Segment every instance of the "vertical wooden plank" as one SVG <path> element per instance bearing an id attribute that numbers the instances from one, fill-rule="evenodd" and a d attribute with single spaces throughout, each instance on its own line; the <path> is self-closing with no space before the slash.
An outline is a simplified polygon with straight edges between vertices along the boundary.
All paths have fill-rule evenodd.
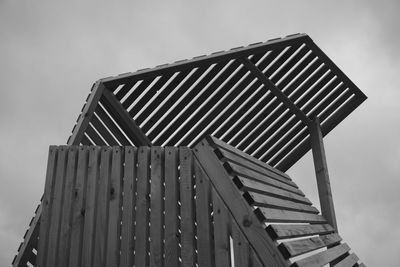
<path id="1" fill-rule="evenodd" d="M 214 227 L 215 261 L 215 266 L 231 266 L 230 249 L 230 243 L 229 234 L 230 230 L 229 215 L 227 210 L 222 201 L 214 189 L 212 189 L 213 213 L 214 223 Z"/>
<path id="2" fill-rule="evenodd" d="M 83 232 L 85 209 L 84 211 L 86 188 L 87 174 L 89 154 L 89 147 L 79 147 L 78 158 L 77 173 L 74 191 L 72 206 L 71 238 L 69 264 L 70 267 L 80 267 L 82 253 L 81 252 L 82 248 Z"/>
<path id="3" fill-rule="evenodd" d="M 179 221 L 178 214 L 179 216 L 178 201 L 179 197 L 178 172 L 178 149 L 175 147 L 165 147 L 165 231 L 164 235 L 165 243 L 165 257 L 164 266 L 179 266 Z"/>
<path id="4" fill-rule="evenodd" d="M 260 261 L 258 257 L 254 251 L 252 250 L 250 251 L 251 255 L 250 264 L 249 266 L 254 267 L 264 267 Z"/>
<path id="5" fill-rule="evenodd" d="M 231 219 L 232 234 L 233 242 L 234 264 L 235 267 L 246 267 L 250 265 L 250 249 L 249 245 L 247 241 L 244 237 L 235 221 Z"/>
<path id="6" fill-rule="evenodd" d="M 150 266 L 163 266 L 163 227 L 164 221 L 163 214 L 164 206 L 163 208 L 164 186 L 163 187 L 164 180 L 163 159 L 164 157 L 163 148 L 159 147 L 151 147 L 151 184 L 150 211 L 151 209 L 150 218 Z"/>
<path id="7" fill-rule="evenodd" d="M 109 147 L 104 147 L 101 151 L 100 177 L 99 182 L 97 204 L 96 224 L 95 229 L 94 257 L 94 266 L 106 266 L 107 241 L 108 229 L 109 202 L 110 182 L 112 158 L 112 149 Z"/>
<path id="8" fill-rule="evenodd" d="M 87 182 L 85 202 L 84 217 L 84 225 L 82 247 L 82 266 L 93 266 L 93 258 L 94 244 L 96 211 L 97 195 L 99 175 L 100 155 L 101 149 L 98 147 L 90 147 L 89 158 Z"/>
<path id="9" fill-rule="evenodd" d="M 61 212 L 63 196 L 64 180 L 67 162 L 67 152 L 68 148 L 65 146 L 60 146 L 58 154 L 57 168 L 54 189 L 54 193 L 52 196 L 52 207 L 50 223 L 49 236 L 49 240 L 47 252 L 47 261 L 46 266 L 56 266 L 57 254 L 59 239 L 60 228 Z"/>
<path id="10" fill-rule="evenodd" d="M 205 174 L 202 170 L 197 161 L 195 161 L 194 164 L 195 173 L 196 195 L 196 206 L 197 238 L 198 262 L 198 266 L 213 266 L 213 254 L 214 246 L 212 238 L 211 215 L 211 203 L 210 184 L 208 179 Z"/>
<path id="11" fill-rule="evenodd" d="M 71 217 L 73 193 L 74 189 L 76 176 L 77 158 L 77 147 L 72 146 L 68 148 L 68 157 L 66 170 L 66 174 L 64 179 L 65 186 L 64 184 L 63 203 L 62 205 L 61 216 L 60 233 L 58 250 L 57 257 L 57 265 L 61 267 L 68 266 L 69 260 L 69 250 L 71 235 Z"/>
<path id="12" fill-rule="evenodd" d="M 109 196 L 108 233 L 107 238 L 107 249 L 106 266 L 119 266 L 120 246 L 121 222 L 121 210 L 122 194 L 121 194 L 123 174 L 123 150 L 119 147 L 112 147 L 112 162 L 110 182 L 109 190 L 107 193 Z"/>
<path id="13" fill-rule="evenodd" d="M 194 203 L 193 180 L 193 170 L 192 163 L 193 165 L 192 153 L 190 149 L 186 147 L 179 147 L 180 167 L 180 199 L 181 207 L 180 211 L 181 219 L 181 252 L 182 266 L 194 266 L 196 258 L 195 257 L 195 246 Z"/>
<path id="14" fill-rule="evenodd" d="M 56 146 L 50 146 L 49 150 L 47 166 L 45 185 L 44 193 L 41 205 L 41 209 L 40 228 L 39 234 L 38 255 L 37 260 L 38 266 L 45 266 L 46 262 L 48 246 L 48 241 L 49 229 L 51 217 L 52 205 L 54 190 L 54 184 L 56 172 L 58 149 Z"/>
<path id="15" fill-rule="evenodd" d="M 125 162 L 124 171 L 123 194 L 123 211 L 122 216 L 121 255 L 121 259 L 120 263 L 121 267 L 129 267 L 133 266 L 134 258 L 134 239 L 135 227 L 134 223 L 135 213 L 135 206 L 136 200 L 135 196 L 136 190 L 136 178 L 137 174 L 136 170 L 137 158 L 137 149 L 133 147 L 125 147 Z"/>
<path id="16" fill-rule="evenodd" d="M 332 227 L 338 232 L 332 194 L 331 190 L 328 170 L 326 156 L 323 141 L 323 137 L 318 117 L 317 119 L 316 117 L 312 122 L 309 127 L 311 142 L 312 151 L 317 181 L 318 191 L 321 209 L 321 213 Z"/>
<path id="17" fill-rule="evenodd" d="M 149 167 L 149 147 L 140 147 L 138 150 L 138 176 L 137 181 L 136 214 L 137 214 L 136 218 L 135 237 L 136 235 L 135 248 L 135 266 L 149 266 L 149 258 L 148 254 L 149 248 L 149 240 L 148 242 L 149 234 L 149 195 L 150 191 L 149 180 L 149 176 L 150 172 Z"/>

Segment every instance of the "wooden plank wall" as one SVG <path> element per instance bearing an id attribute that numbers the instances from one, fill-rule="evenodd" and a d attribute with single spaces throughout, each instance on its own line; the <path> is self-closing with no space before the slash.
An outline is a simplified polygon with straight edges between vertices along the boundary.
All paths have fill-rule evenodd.
<path id="1" fill-rule="evenodd" d="M 194 149 L 196 157 L 206 172 L 211 182 L 217 191 L 224 192 L 224 200 L 228 209 L 234 212 L 239 209 L 237 199 L 242 198 L 266 230 L 270 238 L 268 243 L 275 245 L 289 266 L 323 266 L 327 264 L 343 266 L 358 266 L 358 258 L 354 253 L 350 254 L 350 249 L 346 243 L 341 243 L 342 239 L 335 231 L 334 227 L 328 224 L 326 220 L 305 196 L 289 176 L 250 156 L 214 138 L 210 137 L 197 145 Z M 249 234 L 248 240 L 252 246 L 256 244 L 256 239 Z M 236 221 L 242 221 L 243 212 L 236 217 Z"/>
<path id="2" fill-rule="evenodd" d="M 51 146 L 44 195 L 42 202 L 42 212 L 38 254 L 35 266 L 200 266 L 261 266 L 258 257 L 222 200 L 220 194 L 213 188 L 206 174 L 195 160 L 191 149 L 184 147 L 133 147 Z"/>

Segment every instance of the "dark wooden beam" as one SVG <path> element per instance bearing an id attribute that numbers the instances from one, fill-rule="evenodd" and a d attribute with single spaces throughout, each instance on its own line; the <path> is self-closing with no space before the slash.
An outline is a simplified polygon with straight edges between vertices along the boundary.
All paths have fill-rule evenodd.
<path id="1" fill-rule="evenodd" d="M 69 138 L 67 142 L 68 145 L 79 145 L 81 142 L 85 132 L 93 115 L 97 105 L 102 95 L 105 88 L 103 84 L 98 80 L 93 86 L 92 91 L 89 96 L 82 110 L 82 112 L 79 116 L 77 122 L 72 131 L 72 135 Z"/>
<path id="2" fill-rule="evenodd" d="M 318 118 L 315 118 L 312 122 L 309 127 L 311 142 L 312 151 L 314 164 L 317 182 L 319 198 L 321 210 L 322 215 L 328 222 L 331 226 L 335 228 L 336 232 L 338 231 L 335 213 L 333 201 L 328 170 L 326 156 L 323 141 L 323 136 L 320 124 Z"/>
<path id="3" fill-rule="evenodd" d="M 136 122 L 130 117 L 129 113 L 125 110 L 121 104 L 117 99 L 114 94 L 112 94 L 109 90 L 105 89 L 103 92 L 105 102 L 102 102 L 102 104 L 106 105 L 108 109 L 112 114 L 116 120 L 118 124 L 128 137 L 134 142 L 135 146 L 151 146 L 152 144 L 148 137 L 144 134 L 140 127 L 136 125 Z"/>
<path id="4" fill-rule="evenodd" d="M 311 121 L 292 101 L 267 78 L 258 67 L 254 64 L 247 58 L 241 58 L 241 60 L 246 68 L 256 77 L 263 83 L 265 87 L 273 93 L 286 107 L 302 121 L 305 125 L 310 125 Z"/>

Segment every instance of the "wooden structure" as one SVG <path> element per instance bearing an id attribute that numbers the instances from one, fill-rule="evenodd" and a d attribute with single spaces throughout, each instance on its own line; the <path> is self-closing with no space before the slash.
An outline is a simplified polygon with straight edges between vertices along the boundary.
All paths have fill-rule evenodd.
<path id="1" fill-rule="evenodd" d="M 76 266 L 77 261 L 88 267 L 90 263 L 112 265 L 137 263 L 142 266 L 174 262 L 185 265 L 216 266 L 228 266 L 231 259 L 235 259 L 235 265 L 286 266 L 292 262 L 296 266 L 331 264 L 356 265 L 358 260 L 345 244 L 340 244 L 337 228 L 322 138 L 365 100 L 365 96 L 307 35 L 299 34 L 231 50 L 100 80 L 94 84 L 66 146 L 50 148 L 45 194 L 13 262 L 13 266 L 25 266 L 28 262 L 36 266 L 52 266 L 61 256 L 65 265 Z M 283 173 L 312 148 L 313 152 L 322 216 L 318 212 L 290 178 Z M 137 195 L 125 203 L 126 182 L 143 186 L 143 190 L 134 191 Z M 166 182 L 168 170 L 172 176 L 182 172 L 191 177 L 182 185 L 182 175 L 170 182 L 175 184 L 169 188 Z M 170 247 L 166 245 L 168 231 L 179 231 L 179 249 L 173 240 Z M 328 246 L 326 251 L 298 260 L 297 256 Z M 166 215 L 169 208 L 174 213 L 184 211 L 177 218 Z M 207 200 L 197 200 L 197 192 L 205 193 Z M 271 224 L 264 230 L 262 225 L 266 223 L 295 223 L 290 225 Z M 142 218 L 135 217 L 138 208 L 146 215 Z M 132 237 L 143 246 L 132 247 Z M 137 179 L 126 180 L 127 170 Z M 166 193 L 176 194 L 167 202 Z M 214 135 L 214 139 L 202 140 L 206 135 Z M 301 240 L 279 241 L 303 236 Z M 136 210 L 124 215 L 135 204 Z M 97 178 L 96 187 L 88 187 Z M 145 151 L 146 159 L 141 157 L 140 151 Z M 201 213 L 208 204 L 209 212 Z M 152 193 L 153 187 L 162 194 Z M 88 200 L 94 201 L 87 210 Z M 175 155 L 172 160 L 166 150 Z M 142 159 L 144 166 L 136 165 Z"/>

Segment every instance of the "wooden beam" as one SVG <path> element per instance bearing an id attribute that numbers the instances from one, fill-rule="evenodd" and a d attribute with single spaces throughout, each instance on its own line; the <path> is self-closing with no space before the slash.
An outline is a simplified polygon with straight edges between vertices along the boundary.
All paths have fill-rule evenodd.
<path id="1" fill-rule="evenodd" d="M 92 91 L 89 96 L 82 110 L 82 112 L 78 118 L 77 122 L 72 131 L 72 135 L 69 138 L 67 142 L 68 145 L 79 145 L 81 142 L 85 132 L 93 115 L 97 105 L 102 95 L 105 88 L 101 82 L 97 81 L 92 87 Z"/>
<path id="2" fill-rule="evenodd" d="M 287 263 L 280 253 L 277 253 L 276 246 L 265 230 L 263 226 L 255 215 L 252 208 L 243 198 L 240 191 L 237 188 L 215 154 L 214 154 L 212 146 L 204 139 L 197 144 L 193 150 L 198 163 L 204 171 L 212 185 L 224 203 L 230 213 L 232 218 L 239 227 L 239 228 L 261 262 L 263 266 L 287 266 Z"/>
<path id="3" fill-rule="evenodd" d="M 247 58 L 241 58 L 241 60 L 247 69 L 264 84 L 265 87 L 269 90 L 294 114 L 306 125 L 310 125 L 311 121 L 292 101 L 267 78 L 258 67 L 254 64 Z"/>
<path id="4" fill-rule="evenodd" d="M 328 170 L 327 163 L 323 141 L 323 136 L 318 118 L 315 118 L 312 122 L 309 127 L 311 140 L 311 144 L 313 157 L 318 189 L 318 191 L 321 209 L 322 214 L 331 226 L 335 228 L 336 232 L 338 231 L 335 213 L 330 183 Z"/>
<path id="5" fill-rule="evenodd" d="M 135 122 L 130 116 L 128 112 L 123 108 L 121 104 L 113 94 L 107 89 L 103 91 L 103 93 L 105 102 L 102 102 L 111 112 L 114 117 L 121 128 L 126 134 L 133 141 L 135 146 L 152 146 L 151 142 L 147 136 L 143 132 L 140 127 L 137 126 Z"/>

